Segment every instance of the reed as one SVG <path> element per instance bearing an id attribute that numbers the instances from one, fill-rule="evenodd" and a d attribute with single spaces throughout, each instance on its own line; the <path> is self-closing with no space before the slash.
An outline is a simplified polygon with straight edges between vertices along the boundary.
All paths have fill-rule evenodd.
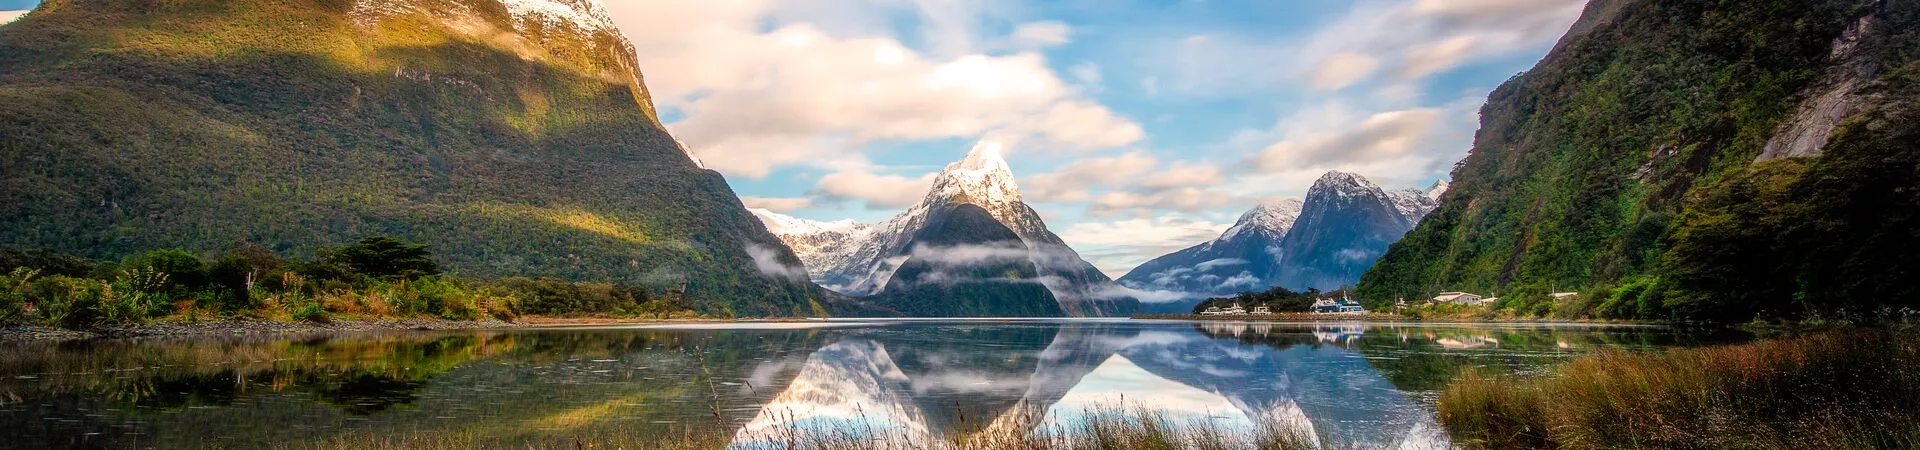
<path id="1" fill-rule="evenodd" d="M 1920 448 L 1920 339 L 1920 332 L 1880 330 L 1830 332 L 1737 345 L 1643 353 L 1605 351 L 1575 359 L 1557 368 L 1552 375 L 1524 380 L 1469 371 L 1449 387 L 1439 399 L 1440 420 L 1460 447 L 1493 449 L 1532 448 L 1592 449 L 1613 448 L 1715 449 L 1720 448 L 1807 449 L 1850 448 Z"/>

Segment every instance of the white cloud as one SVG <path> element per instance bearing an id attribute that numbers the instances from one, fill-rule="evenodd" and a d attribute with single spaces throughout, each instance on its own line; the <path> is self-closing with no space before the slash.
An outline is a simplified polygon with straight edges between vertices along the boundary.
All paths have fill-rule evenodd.
<path id="1" fill-rule="evenodd" d="M 1106 300 L 1130 298 L 1149 304 L 1168 303 L 1193 299 L 1198 296 L 1189 293 L 1160 290 L 1147 290 L 1113 284 L 1100 287 L 1091 293 L 1093 298 Z"/>
<path id="2" fill-rule="evenodd" d="M 781 213 L 787 213 L 812 206 L 812 199 L 803 197 L 791 198 L 773 198 L 750 196 L 740 196 L 742 202 L 749 208 L 759 208 Z"/>
<path id="3" fill-rule="evenodd" d="M 1420 149 L 1446 115 L 1442 110 L 1435 108 L 1415 108 L 1375 113 L 1342 129 L 1292 135 L 1263 149 L 1255 161 L 1259 168 L 1270 169 L 1385 159 L 1403 156 Z"/>
<path id="4" fill-rule="evenodd" d="M 1200 271 L 1210 271 L 1215 268 L 1219 267 L 1240 265 L 1249 264 L 1247 260 L 1235 258 L 1220 258 L 1199 263 L 1193 268 Z"/>
<path id="5" fill-rule="evenodd" d="M 1402 80 L 1418 78 L 1451 69 L 1474 59 L 1500 57 L 1552 43 L 1578 18 L 1585 0 L 1413 0 L 1359 2 L 1348 16 L 1318 30 L 1302 48 L 1300 61 L 1308 61 L 1309 87 L 1321 90 L 1338 90 L 1375 75 L 1381 68 L 1391 68 L 1391 77 Z"/>
<path id="6" fill-rule="evenodd" d="M 1262 282 L 1259 278 L 1248 272 L 1244 272 L 1228 278 L 1215 286 L 1214 291 L 1220 291 L 1239 288 L 1249 288 L 1256 287 Z"/>
<path id="7" fill-rule="evenodd" d="M 1099 65 L 1090 61 L 1076 64 L 1068 70 L 1075 81 L 1083 85 L 1096 88 L 1102 84 L 1103 76 Z"/>
<path id="8" fill-rule="evenodd" d="M 1081 250 L 1081 255 L 1105 272 L 1117 276 L 1150 259 L 1215 238 L 1232 225 L 1190 218 L 1176 213 L 1159 217 L 1128 219 L 1104 222 L 1080 222 L 1067 227 L 1059 232 L 1062 239 L 1075 248 Z"/>
<path id="9" fill-rule="evenodd" d="M 1071 30 L 1067 24 L 1056 21 L 1043 21 L 1021 24 L 1015 28 L 1010 38 L 1016 47 L 1026 49 L 1050 47 L 1065 44 L 1070 41 Z"/>
<path id="10" fill-rule="evenodd" d="M 653 98 L 662 109 L 684 117 L 667 124 L 710 167 L 735 176 L 763 177 L 776 167 L 792 165 L 840 167 L 861 165 L 870 142 L 998 135 L 1011 139 L 1033 138 L 1054 149 L 1097 149 L 1127 144 L 1144 138 L 1139 125 L 1084 97 L 1054 72 L 1043 55 L 1030 51 L 991 55 L 973 52 L 974 8 L 962 2 L 922 0 L 913 5 L 927 19 L 921 28 L 934 51 L 917 51 L 893 37 L 858 28 L 849 36 L 811 22 L 779 22 L 788 15 L 774 1 L 726 0 L 693 3 L 671 0 L 609 3 L 614 18 L 634 43 Z M 1062 24 L 1041 22 L 1018 28 L 1019 38 L 1034 42 L 1063 42 L 1069 32 Z"/>
<path id="11" fill-rule="evenodd" d="M 1085 201 L 1090 199 L 1089 190 L 1098 186 L 1118 183 L 1130 180 L 1153 169 L 1159 162 L 1156 157 L 1141 151 L 1133 151 L 1118 156 L 1085 158 L 1079 159 L 1064 165 L 1051 172 L 1030 176 L 1020 181 L 1025 197 L 1042 201 Z"/>
<path id="12" fill-rule="evenodd" d="M 1145 192 L 1124 190 L 1107 192 L 1094 196 L 1087 212 L 1095 216 L 1108 217 L 1130 212 L 1139 215 L 1148 215 L 1167 210 L 1193 213 L 1235 204 L 1252 204 L 1247 198 L 1228 191 L 1197 187 L 1182 187 Z"/>
<path id="13" fill-rule="evenodd" d="M 805 280 L 809 277 L 806 269 L 799 265 L 788 265 L 781 261 L 780 257 L 781 253 L 778 249 L 758 244 L 750 244 L 745 249 L 753 261 L 757 270 L 764 275 L 775 278 L 782 278 L 797 281 Z"/>
<path id="14" fill-rule="evenodd" d="M 11 11 L 0 11 L 0 26 L 9 23 L 30 12 L 30 10 L 13 10 Z"/>
<path id="15" fill-rule="evenodd" d="M 926 261 L 938 267 L 968 267 L 1027 260 L 1033 256 L 1025 246 L 1016 241 L 1001 245 L 971 245 L 939 246 L 917 245 L 909 251 L 912 259 Z"/>
<path id="16" fill-rule="evenodd" d="M 1223 175 L 1221 169 L 1217 166 L 1209 164 L 1183 162 L 1176 162 L 1164 169 L 1140 179 L 1139 186 L 1150 189 L 1159 189 L 1213 185 L 1222 181 Z"/>
<path id="17" fill-rule="evenodd" d="M 1346 14 L 1301 36 L 1218 34 L 1161 37 L 1139 44 L 1169 63 L 1155 66 L 1166 79 L 1161 86 L 1191 95 L 1241 95 L 1255 87 L 1296 85 L 1310 92 L 1339 91 L 1384 77 L 1400 82 L 1416 80 L 1478 60 L 1502 58 L 1545 48 L 1566 32 L 1581 12 L 1584 0 L 1355 0 Z"/>
<path id="18" fill-rule="evenodd" d="M 1307 84 L 1312 90 L 1340 90 L 1358 82 L 1362 78 L 1376 71 L 1382 63 L 1379 58 L 1355 52 L 1343 52 L 1330 56 L 1309 72 Z"/>
<path id="19" fill-rule="evenodd" d="M 816 185 L 816 189 L 820 194 L 831 198 L 864 201 L 869 208 L 899 208 L 913 205 L 925 196 L 937 174 L 931 173 L 912 178 L 894 175 L 882 175 L 861 171 L 844 171 L 832 173 L 822 177 Z"/>

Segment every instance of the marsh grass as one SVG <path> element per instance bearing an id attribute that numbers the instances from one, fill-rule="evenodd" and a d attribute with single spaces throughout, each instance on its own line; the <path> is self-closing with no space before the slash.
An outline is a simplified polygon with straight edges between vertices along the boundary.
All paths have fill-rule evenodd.
<path id="1" fill-rule="evenodd" d="M 1440 420 L 1460 446 L 1468 448 L 1562 448 L 1566 449 L 1643 448 L 1701 449 L 1714 448 L 1808 449 L 1849 448 L 1920 448 L 1920 340 L 1920 333 L 1908 331 L 1840 331 L 1736 345 L 1646 353 L 1605 351 L 1573 360 L 1548 377 L 1521 380 L 1469 371 L 1440 396 Z"/>

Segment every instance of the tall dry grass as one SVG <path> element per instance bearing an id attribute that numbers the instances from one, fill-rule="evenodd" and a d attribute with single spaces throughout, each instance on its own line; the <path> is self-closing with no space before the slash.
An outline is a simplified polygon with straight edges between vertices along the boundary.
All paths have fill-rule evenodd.
<path id="1" fill-rule="evenodd" d="M 1581 449 L 1646 448 L 1677 449 L 1811 449 L 1920 448 L 1920 338 L 1920 332 L 1848 330 L 1736 345 L 1641 354 L 1610 350 L 1576 359 L 1560 367 L 1551 376 L 1521 380 L 1468 372 L 1443 393 L 1439 402 L 1440 420 L 1460 447 L 1497 449 L 1542 448 Z"/>

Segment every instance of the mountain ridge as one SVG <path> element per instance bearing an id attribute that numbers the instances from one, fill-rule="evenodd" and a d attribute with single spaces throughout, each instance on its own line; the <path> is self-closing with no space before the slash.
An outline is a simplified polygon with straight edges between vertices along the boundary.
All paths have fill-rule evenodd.
<path id="1" fill-rule="evenodd" d="M 157 247 L 216 253 L 246 242 L 297 255 L 379 233 L 430 244 L 453 274 L 483 277 L 543 277 L 622 282 L 686 294 L 703 313 L 718 315 L 818 315 L 829 295 L 810 284 L 754 271 L 749 247 L 766 246 L 779 263 L 799 263 L 743 206 L 719 173 L 704 169 L 659 125 L 629 43 L 614 29 L 581 29 L 576 21 L 551 19 L 558 9 L 596 17 L 597 1 L 533 4 L 541 0 L 409 0 L 374 3 L 313 0 L 219 1 L 50 0 L 0 31 L 0 119 L 0 219 L 0 245 L 48 249 L 108 259 Z"/>

